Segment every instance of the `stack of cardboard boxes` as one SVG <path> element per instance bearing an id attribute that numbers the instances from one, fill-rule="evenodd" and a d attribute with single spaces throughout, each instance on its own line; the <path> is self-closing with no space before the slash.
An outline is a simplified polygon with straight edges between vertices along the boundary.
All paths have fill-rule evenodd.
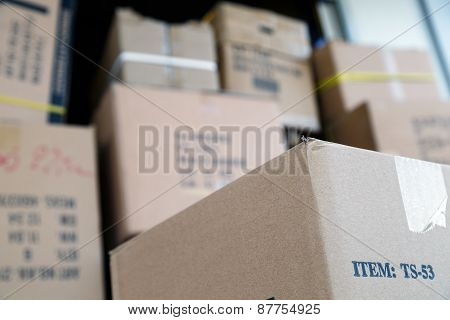
<path id="1" fill-rule="evenodd" d="M 32 4 L 25 1 L 0 2 L 0 94 L 0 181 L 8 182 L 0 184 L 0 298 L 99 299 L 104 298 L 104 249 L 113 249 L 110 262 L 113 299 L 324 299 L 449 298 L 450 229 L 446 227 L 450 167 L 421 160 L 450 164 L 450 105 L 440 101 L 428 53 L 417 50 L 394 50 L 332 42 L 312 54 L 318 83 L 315 89 L 309 60 L 311 53 L 306 23 L 264 10 L 228 3 L 219 3 L 201 22 L 170 24 L 142 16 L 129 9 L 116 10 L 93 95 L 98 102 L 93 129 L 45 124 L 64 121 L 70 55 L 71 1 L 42 0 Z M 321 128 L 316 108 L 315 92 L 319 94 L 323 123 L 332 141 L 394 154 L 388 155 L 306 138 L 296 147 L 286 152 L 283 126 L 318 132 Z M 97 150 L 101 166 L 103 222 L 99 213 L 97 174 Z"/>
<path id="2" fill-rule="evenodd" d="M 216 49 L 212 30 L 207 23 L 190 23 L 178 25 L 170 25 L 145 17 L 140 16 L 129 9 L 117 9 L 105 53 L 104 64 L 111 72 L 106 91 L 94 118 L 97 127 L 100 152 L 104 171 L 105 201 L 107 226 L 121 221 L 108 237 L 108 249 L 158 224 L 252 169 L 283 152 L 285 148 L 282 127 L 277 117 L 279 113 L 277 102 L 272 98 L 218 92 L 218 74 L 216 66 Z M 214 168 L 208 172 L 204 168 L 207 162 Z M 187 164 L 192 166 L 186 171 L 179 167 Z"/>
<path id="3" fill-rule="evenodd" d="M 207 15 L 206 19 L 210 20 L 215 30 L 219 48 L 221 75 L 222 84 L 225 89 L 230 91 L 275 98 L 279 102 L 280 110 L 280 119 L 284 125 L 316 132 L 320 131 L 320 124 L 316 104 L 312 74 L 309 61 L 311 50 L 307 24 L 301 21 L 284 16 L 265 10 L 230 3 L 222 2 L 211 12 Z"/>
<path id="4" fill-rule="evenodd" d="M 158 217 L 163 205 L 153 205 L 153 224 L 135 219 L 138 227 L 144 223 L 152 228 L 118 247 L 111 254 L 111 271 L 113 299 L 397 299 L 448 299 L 450 275 L 448 269 L 450 232 L 446 225 L 450 170 L 448 166 L 403 157 L 378 153 L 305 138 L 301 144 L 259 167 L 166 220 Z M 447 163 L 449 122 L 446 105 L 440 101 L 428 56 L 425 52 L 413 50 L 384 50 L 334 42 L 316 52 L 314 56 L 324 122 L 332 131 L 336 140 L 357 146 Z M 215 27 L 218 38 L 223 85 L 229 90 L 275 97 L 286 101 L 301 90 L 308 49 L 294 41 L 304 26 L 300 23 L 268 12 L 225 3 L 218 6 L 209 18 Z M 129 192 L 121 201 L 142 202 L 133 186 L 151 186 L 123 165 L 125 158 L 136 153 L 135 146 L 124 147 L 120 132 L 112 144 L 118 161 L 115 165 Z M 294 107 L 295 113 L 285 113 L 284 124 L 305 125 L 312 114 Z M 121 118 L 134 118 L 117 106 L 112 122 L 125 126 Z"/>
<path id="5" fill-rule="evenodd" d="M 108 72 L 99 72 L 100 82 L 97 89 L 97 94 L 101 92 L 111 80 L 120 80 L 125 83 L 132 86 L 136 85 L 172 87 L 187 89 L 202 89 L 217 90 L 219 86 L 217 70 L 217 63 L 214 36 L 211 28 L 207 23 L 192 22 L 171 25 L 167 23 L 142 16 L 127 7 L 116 11 L 110 32 L 102 64 Z"/>
<path id="6" fill-rule="evenodd" d="M 94 129 L 47 125 L 64 121 L 68 99 L 68 90 L 71 49 L 72 21 L 74 6 L 73 1 L 43 0 L 38 1 L 1 1 L 0 6 L 0 218 L 0 297 L 11 299 L 102 299 L 104 295 L 102 240 L 100 233 L 100 212 L 98 202 Z"/>
<path id="7" fill-rule="evenodd" d="M 441 101 L 429 55 L 427 51 L 370 47 L 339 42 L 331 42 L 314 53 L 314 64 L 318 80 L 319 95 L 325 131 L 329 140 L 357 147 L 443 163 L 450 163 L 449 153 L 448 124 L 450 117 L 450 104 Z"/>
<path id="8" fill-rule="evenodd" d="M 139 94 L 121 84 L 112 84 L 95 117 L 98 133 L 98 140 L 105 179 L 103 185 L 108 200 L 105 206 L 107 225 L 112 225 L 120 221 L 109 239 L 110 248 L 158 224 L 211 193 L 219 189 L 238 177 L 281 153 L 285 150 L 283 135 L 279 125 L 262 127 L 265 121 L 276 116 L 277 112 L 276 104 L 268 100 L 209 92 L 185 91 L 152 87 L 135 87 Z"/>

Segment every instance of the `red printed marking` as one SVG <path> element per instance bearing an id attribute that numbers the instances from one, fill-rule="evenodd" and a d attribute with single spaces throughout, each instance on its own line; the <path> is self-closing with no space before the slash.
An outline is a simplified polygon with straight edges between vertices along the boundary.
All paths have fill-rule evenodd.
<path id="1" fill-rule="evenodd" d="M 18 153 L 16 149 L 14 149 L 8 152 L 1 152 L 0 155 L 0 168 L 7 172 L 12 172 L 16 170 L 18 168 L 19 164 L 19 158 Z"/>
<path id="2" fill-rule="evenodd" d="M 76 164 L 74 160 L 68 155 L 65 155 L 63 151 L 60 148 L 56 147 L 51 148 L 44 145 L 40 145 L 34 150 L 32 158 L 30 165 L 31 170 L 35 171 L 39 171 L 47 175 L 61 176 L 64 174 L 75 174 L 79 176 L 88 177 L 93 177 L 94 173 L 81 167 L 80 165 Z"/>

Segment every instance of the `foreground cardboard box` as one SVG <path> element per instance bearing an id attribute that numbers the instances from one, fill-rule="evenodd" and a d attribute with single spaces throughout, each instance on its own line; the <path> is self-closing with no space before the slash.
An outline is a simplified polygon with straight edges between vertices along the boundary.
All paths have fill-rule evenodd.
<path id="1" fill-rule="evenodd" d="M 111 86 L 95 118 L 98 130 L 102 162 L 106 199 L 106 211 L 110 213 L 111 224 L 123 220 L 114 230 L 111 242 L 115 245 L 162 222 L 243 174 L 246 167 L 250 170 L 281 153 L 285 150 L 282 131 L 276 119 L 267 126 L 261 127 L 277 115 L 277 107 L 273 101 L 213 93 L 202 93 L 195 91 L 164 90 L 138 87 L 136 92 L 122 85 L 116 84 Z M 213 158 L 208 151 L 208 147 L 216 154 Z M 210 136 L 206 141 L 202 139 L 205 134 Z"/>
<path id="2" fill-rule="evenodd" d="M 0 124 L 0 204 L 0 297 L 11 299 L 102 299 L 104 295 L 103 280 L 103 260 L 99 220 L 99 209 L 97 197 L 96 160 L 94 149 L 94 130 L 71 127 L 28 125 L 24 126 Z M 88 245 L 77 251 L 83 245 L 89 241 Z"/>
<path id="3" fill-rule="evenodd" d="M 450 104 L 433 100 L 431 101 L 401 103 L 382 101 L 373 101 L 362 105 L 347 115 L 330 127 L 330 139 L 335 142 L 357 147 L 434 162 L 450 164 Z"/>
<path id="4" fill-rule="evenodd" d="M 0 5 L 0 117 L 20 120 L 34 123 L 63 122 L 68 102 L 69 75 L 70 71 L 71 51 L 72 22 L 74 13 L 74 1 L 50 0 L 29 1 L 8 1 Z"/>
<path id="5" fill-rule="evenodd" d="M 314 65 L 318 81 L 321 112 L 326 123 L 330 124 L 337 120 L 347 112 L 352 111 L 365 101 L 382 99 L 395 101 L 439 100 L 439 94 L 437 84 L 434 79 L 434 73 L 429 55 L 426 51 L 401 49 L 383 49 L 377 51 L 378 47 L 364 46 L 334 41 L 315 52 L 313 56 Z"/>
<path id="6" fill-rule="evenodd" d="M 185 210 L 174 217 L 126 243 L 112 252 L 111 263 L 113 294 L 114 299 L 400 299 L 440 299 L 450 297 L 450 256 L 450 231 L 444 222 L 448 215 L 447 192 L 450 181 L 450 167 L 363 150 L 315 140 L 311 140 L 296 147 Z"/>
<path id="7" fill-rule="evenodd" d="M 280 104 L 280 111 L 286 112 L 280 117 L 285 125 L 296 127 L 308 128 L 317 132 L 320 128 L 313 91 L 313 82 L 308 59 L 311 51 L 309 40 L 307 25 L 303 22 L 268 11 L 230 3 L 222 2 L 205 18 L 210 20 L 215 29 L 219 45 L 221 76 L 222 86 L 230 91 L 277 98 Z"/>
<path id="8" fill-rule="evenodd" d="M 170 24 L 139 15 L 130 8 L 116 9 L 116 12 L 104 56 L 103 66 L 114 75 L 130 85 L 151 85 L 166 86 L 190 89 L 218 89 L 219 85 L 217 71 L 214 35 L 210 26 L 206 23 L 192 22 L 181 24 Z M 103 89 L 111 78 L 101 70 L 99 86 Z"/>

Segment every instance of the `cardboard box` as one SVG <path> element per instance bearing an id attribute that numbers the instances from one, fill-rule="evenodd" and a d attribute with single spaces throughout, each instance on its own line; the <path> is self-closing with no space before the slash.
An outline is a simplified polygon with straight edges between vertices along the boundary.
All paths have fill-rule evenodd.
<path id="1" fill-rule="evenodd" d="M 384 48 L 380 50 L 376 47 L 357 45 L 337 41 L 333 41 L 315 52 L 313 56 L 314 65 L 318 82 L 321 113 L 327 125 L 337 120 L 347 112 L 354 110 L 362 103 L 374 99 L 383 99 L 396 101 L 439 100 L 439 95 L 437 84 L 434 79 L 434 74 L 429 55 L 426 51 L 401 49 L 392 49 Z"/>
<path id="2" fill-rule="evenodd" d="M 320 125 L 316 108 L 316 100 L 313 90 L 313 81 L 308 60 L 301 60 L 284 57 L 264 49 L 236 43 L 227 43 L 221 47 L 221 59 L 222 83 L 227 91 L 266 97 L 276 97 L 280 107 L 279 112 L 281 121 L 288 126 L 306 128 L 316 132 L 320 130 Z"/>
<path id="3" fill-rule="evenodd" d="M 309 63 L 310 48 L 307 25 L 303 22 L 276 14 L 268 11 L 225 2 L 218 5 L 207 19 L 211 19 L 219 44 L 219 49 L 222 86 L 228 91 L 268 97 L 276 98 L 280 105 L 280 118 L 285 125 L 295 127 L 308 128 L 314 131 L 319 131 L 320 127 L 313 90 L 313 82 Z"/>
<path id="4" fill-rule="evenodd" d="M 277 121 L 262 127 L 277 115 L 277 107 L 274 101 L 213 93 L 202 93 L 195 91 L 181 91 L 166 89 L 154 89 L 139 87 L 137 93 L 124 86 L 116 84 L 110 88 L 95 118 L 99 134 L 99 140 L 106 180 L 104 184 L 108 190 L 110 206 L 106 211 L 111 213 L 111 223 L 122 221 L 115 229 L 111 242 L 117 244 L 160 223 L 238 177 L 284 151 L 283 133 Z M 203 140 L 207 133 L 209 140 Z M 213 149 L 214 155 L 206 149 Z"/>
<path id="5" fill-rule="evenodd" d="M 444 225 L 450 210 L 441 205 L 447 203 L 447 187 L 450 182 L 450 168 L 427 162 L 392 156 L 315 140 L 309 140 L 232 183 L 156 227 L 126 243 L 111 253 L 113 297 L 119 299 L 350 299 L 440 299 L 450 297 L 450 271 L 449 267 L 450 229 Z"/>
<path id="6" fill-rule="evenodd" d="M 434 162 L 450 164 L 450 103 L 431 101 L 400 103 L 381 101 L 373 101 L 362 105 L 347 115 L 330 127 L 330 139 L 335 142 L 357 147 Z"/>
<path id="7" fill-rule="evenodd" d="M 215 29 L 217 39 L 219 43 L 236 42 L 253 46 L 260 47 L 299 59 L 305 59 L 310 57 L 311 49 L 308 28 L 305 22 L 285 16 L 266 10 L 228 2 L 221 2 L 203 19 L 211 22 Z"/>
<path id="8" fill-rule="evenodd" d="M 71 53 L 71 42 L 74 8 L 74 1 L 50 0 L 29 1 L 16 1 L 0 3 L 0 117 L 36 123 L 57 122 L 63 122 L 68 102 Z"/>
<path id="9" fill-rule="evenodd" d="M 24 126 L 1 123 L 0 128 L 0 205 L 0 297 L 11 299 L 100 299 L 104 297 L 102 240 L 100 235 L 99 208 L 97 197 L 97 177 L 93 129 L 56 126 L 28 125 Z"/>
<path id="10" fill-rule="evenodd" d="M 170 24 L 157 20 L 142 16 L 127 7 L 123 9 L 117 9 L 105 51 L 103 66 L 114 75 L 130 85 L 147 85 L 168 86 L 189 89 L 210 89 L 215 90 L 219 87 L 217 71 L 215 44 L 213 31 L 208 24 L 191 21 L 183 24 Z M 100 71 L 100 87 L 105 88 L 106 84 L 113 79 L 103 71 Z"/>

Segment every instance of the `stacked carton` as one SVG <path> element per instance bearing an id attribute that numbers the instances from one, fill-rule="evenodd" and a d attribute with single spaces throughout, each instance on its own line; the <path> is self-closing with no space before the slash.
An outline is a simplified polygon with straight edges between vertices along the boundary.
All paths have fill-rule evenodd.
<path id="1" fill-rule="evenodd" d="M 433 100 L 418 102 L 394 102 L 377 100 L 369 103 L 364 103 L 352 112 L 347 114 L 330 129 L 330 137 L 333 141 L 357 147 L 416 158 L 428 161 L 450 164 L 450 103 Z"/>
<path id="2" fill-rule="evenodd" d="M 95 150 L 93 130 L 72 127 L 54 126 L 0 124 L 0 209 L 0 297 L 11 299 L 100 299 L 104 298 L 102 240 L 100 233 L 100 220 L 97 196 L 97 179 Z"/>
<path id="3" fill-rule="evenodd" d="M 140 86 L 135 88 L 139 93 L 120 84 L 113 84 L 109 89 L 95 117 L 99 138 L 99 144 L 104 172 L 104 191 L 109 200 L 105 207 L 108 217 L 107 225 L 112 225 L 120 221 L 109 238 L 109 244 L 113 246 L 162 222 L 211 193 L 219 189 L 243 174 L 284 151 L 284 140 L 280 125 L 276 122 L 268 126 L 264 126 L 267 120 L 277 116 L 277 105 L 271 100 L 207 92 L 189 91 L 144 87 Z"/>
<path id="4" fill-rule="evenodd" d="M 216 67 L 216 50 L 213 33 L 209 24 L 192 22 L 178 25 L 171 25 L 139 15 L 128 9 L 118 9 L 116 14 L 104 56 L 104 66 L 125 83 L 103 81 L 106 90 L 94 120 L 98 128 L 98 136 L 104 170 L 103 175 L 106 196 L 114 201 L 105 201 L 108 225 L 121 221 L 108 238 L 108 246 L 111 247 L 158 224 L 243 174 L 284 151 L 285 147 L 282 129 L 277 117 L 279 111 L 276 102 L 266 97 L 252 97 L 218 93 L 218 77 Z M 206 163 L 213 165 L 209 173 L 202 170 Z M 248 134 L 248 130 L 252 130 L 258 140 Z M 230 128 L 235 133 L 226 133 Z"/>
<path id="5" fill-rule="evenodd" d="M 419 299 L 448 297 L 450 232 L 447 228 L 449 167 L 399 156 L 381 154 L 320 141 L 306 139 L 297 147 L 257 167 L 283 150 L 279 124 L 275 122 L 275 137 L 265 125 L 282 114 L 283 124 L 300 128 L 319 129 L 308 62 L 310 51 L 306 26 L 301 22 L 269 12 L 221 2 L 207 18 L 213 23 L 218 41 L 222 83 L 224 88 L 240 95 L 158 88 L 153 86 L 175 86 L 166 77 L 165 66 L 128 60 L 122 67 L 120 78 L 137 85 L 131 88 L 115 83 L 109 87 L 95 118 L 109 201 L 109 225 L 116 225 L 111 245 L 116 245 L 134 236 L 111 253 L 111 271 L 113 298 L 120 299 L 370 299 L 402 298 Z M 341 43 L 332 43 L 316 53 L 314 57 L 319 83 L 323 115 L 326 124 L 332 127 L 336 140 L 363 147 L 440 162 L 448 162 L 450 120 L 445 104 L 437 102 L 438 93 L 426 52 L 411 50 L 384 51 Z M 120 49 L 127 41 L 117 19 L 114 43 L 119 43 L 110 64 L 114 74 L 118 58 L 128 49 Z M 245 128 L 254 128 L 257 139 L 246 140 Z M 159 23 L 145 19 L 146 28 L 163 28 Z M 208 163 L 217 169 L 208 172 L 203 169 Z M 234 135 L 221 129 L 235 127 Z M 145 54 L 162 55 L 167 53 L 150 51 Z M 136 24 L 145 24 L 141 17 Z"/>
<path id="6" fill-rule="evenodd" d="M 214 35 L 208 23 L 190 22 L 183 24 L 170 24 L 142 16 L 128 8 L 116 9 L 103 60 L 103 66 L 109 73 L 101 71 L 99 75 L 98 92 L 102 91 L 110 81 L 119 79 L 132 86 L 139 85 L 167 86 L 186 89 L 207 89 L 214 90 L 218 89 L 218 79 Z"/>
<path id="7" fill-rule="evenodd" d="M 437 85 L 434 80 L 434 74 L 429 55 L 426 51 L 417 50 L 393 49 L 364 46 L 340 42 L 331 42 L 314 53 L 314 64 L 320 90 L 321 111 L 325 122 L 330 123 L 339 119 L 342 115 L 355 109 L 364 102 L 380 99 L 391 101 L 411 101 L 437 99 L 439 95 Z"/>
<path id="8" fill-rule="evenodd" d="M 340 42 L 330 42 L 324 47 L 314 53 L 314 62 L 317 75 L 322 116 L 329 139 L 336 142 L 373 150 L 438 162 L 450 163 L 450 155 L 447 143 L 448 128 L 446 124 L 450 115 L 450 104 L 439 101 L 439 93 L 429 55 L 425 50 L 390 49 L 356 45 Z"/>
<path id="9" fill-rule="evenodd" d="M 230 91 L 276 98 L 280 105 L 280 118 L 285 125 L 316 131 L 320 129 L 313 89 L 313 82 L 308 58 L 311 52 L 307 26 L 304 22 L 287 17 L 268 11 L 225 2 L 220 4 L 205 18 L 211 21 L 215 29 L 219 48 L 221 75 L 222 84 L 225 89 Z"/>
<path id="10" fill-rule="evenodd" d="M 64 121 L 68 99 L 70 68 L 72 25 L 74 1 L 58 0 L 41 0 L 37 1 L 1 1 L 0 6 L 0 179 L 0 273 L 0 297 L 11 299 L 102 299 L 104 295 L 103 254 L 97 188 L 96 158 L 94 132 L 91 128 L 81 128 L 46 125 Z"/>
<path id="11" fill-rule="evenodd" d="M 31 1 L 1 1 L 0 7 L 0 117 L 36 123 L 57 122 L 63 122 L 68 100 L 68 90 L 71 49 L 72 22 L 74 6 L 73 1 L 51 0 Z"/>

